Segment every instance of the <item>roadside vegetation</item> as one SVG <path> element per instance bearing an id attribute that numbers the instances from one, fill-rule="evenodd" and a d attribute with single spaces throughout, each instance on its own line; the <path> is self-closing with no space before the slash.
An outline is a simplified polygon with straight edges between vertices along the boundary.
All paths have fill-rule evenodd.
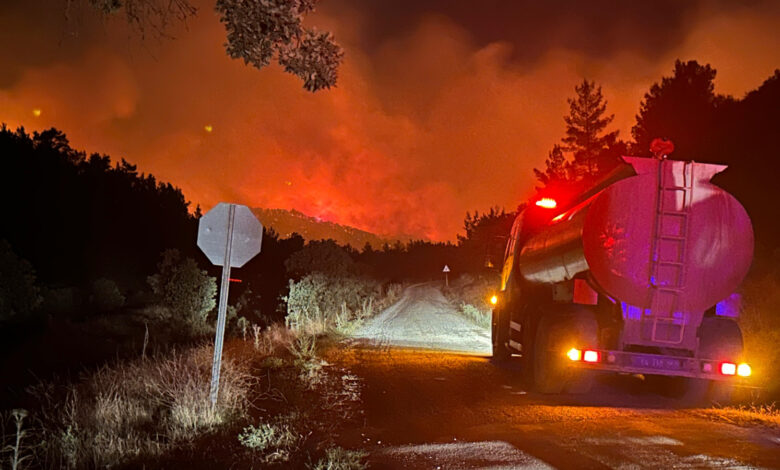
<path id="1" fill-rule="evenodd" d="M 331 333 L 342 335 L 349 335 L 362 325 L 365 321 L 396 301 L 401 291 L 401 284 L 383 284 L 370 278 L 354 277 L 333 277 L 318 272 L 303 276 L 300 280 L 290 282 L 289 293 L 285 298 L 287 305 L 286 325 L 297 332 L 309 335 L 317 335 Z"/>
<path id="2" fill-rule="evenodd" d="M 376 280 L 362 273 L 344 250 L 332 243 L 313 243 L 302 248 L 288 263 L 290 279 L 288 295 L 281 298 L 285 321 L 271 321 L 251 310 L 254 295 L 247 288 L 231 304 L 217 407 L 209 402 L 216 292 L 216 279 L 176 250 L 163 251 L 155 273 L 147 277 L 149 304 L 118 314 L 125 300 L 115 283 L 108 280 L 95 281 L 90 300 L 112 314 L 92 314 L 86 324 L 118 338 L 128 325 L 135 325 L 134 354 L 84 370 L 75 378 L 41 380 L 25 389 L 24 407 L 5 412 L 2 417 L 2 462 L 14 468 L 84 468 L 156 465 L 211 462 L 215 465 L 227 461 L 242 465 L 284 468 L 361 469 L 366 454 L 336 446 L 337 430 L 355 418 L 361 390 L 359 379 L 345 370 L 336 370 L 321 358 L 320 349 L 348 334 L 397 298 L 402 286 Z M 36 293 L 34 274 L 30 268 L 26 290 Z M 13 266 L 24 266 L 6 247 L 5 256 Z M 328 274 L 303 268 L 331 269 Z M 33 308 L 23 304 L 13 304 L 15 309 Z M 217 445 L 221 450 L 212 455 L 209 451 Z M 173 342 L 166 346 L 156 338 Z"/>
<path id="3" fill-rule="evenodd" d="M 465 274 L 451 282 L 449 287 L 443 289 L 444 294 L 461 315 L 482 328 L 490 329 L 493 308 L 488 299 L 497 292 L 498 284 L 497 276 L 493 275 L 472 276 Z"/>
<path id="4" fill-rule="evenodd" d="M 757 259 L 751 272 L 741 289 L 743 297 L 741 314 L 739 322 L 743 332 L 746 359 L 751 363 L 754 372 L 750 382 L 762 388 L 764 399 L 776 400 L 780 399 L 780 351 L 777 346 L 780 342 L 780 270 L 777 265 L 780 260 L 780 252 L 776 252 L 771 255 L 756 253 L 764 259 Z"/>
<path id="5" fill-rule="evenodd" d="M 717 421 L 721 421 L 740 426 L 760 426 L 774 428 L 780 428 L 780 411 L 773 402 L 772 404 L 756 404 L 732 406 L 714 407 L 703 409 L 691 410 L 693 414 Z"/>
<path id="6" fill-rule="evenodd" d="M 226 342 L 217 406 L 212 408 L 209 398 L 213 345 L 207 342 L 163 353 L 105 365 L 70 381 L 45 381 L 27 389 L 32 406 L 3 413 L 1 432 L 3 469 L 9 461 L 12 468 L 88 468 L 180 465 L 190 462 L 198 468 L 226 463 L 277 468 L 361 469 L 365 454 L 337 447 L 335 440 L 337 430 L 356 418 L 360 391 L 359 379 L 347 371 L 333 368 L 319 357 L 320 343 L 331 341 L 327 336 L 315 336 L 277 324 L 264 328 L 252 325 L 252 335 L 234 337 Z"/>

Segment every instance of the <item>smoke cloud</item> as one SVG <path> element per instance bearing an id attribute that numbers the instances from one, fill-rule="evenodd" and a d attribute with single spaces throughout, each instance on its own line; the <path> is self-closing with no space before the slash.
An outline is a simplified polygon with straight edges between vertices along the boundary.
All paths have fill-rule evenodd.
<path id="1" fill-rule="evenodd" d="M 455 2 L 325 0 L 309 22 L 334 33 L 347 52 L 337 88 L 312 94 L 303 90 L 298 79 L 274 67 L 258 71 L 224 55 L 224 32 L 209 2 L 201 2 L 198 17 L 171 31 L 175 39 L 141 39 L 116 19 L 101 21 L 85 7 L 65 13 L 63 1 L 7 2 L 0 11 L 0 121 L 34 130 L 54 126 L 65 131 L 74 146 L 127 159 L 144 171 L 180 186 L 188 199 L 206 209 L 223 200 L 270 208 L 294 208 L 310 215 L 377 233 L 452 240 L 459 231 L 466 211 L 499 205 L 511 210 L 533 191 L 532 167 L 540 167 L 552 145 L 564 134 L 563 116 L 575 85 L 585 77 L 601 84 L 617 129 L 627 139 L 642 97 L 652 84 L 671 71 L 675 58 L 711 63 L 719 72 L 715 91 L 739 96 L 756 87 L 780 65 L 780 6 L 771 2 L 660 2 L 651 7 L 637 2 L 481 2 L 479 9 Z"/>

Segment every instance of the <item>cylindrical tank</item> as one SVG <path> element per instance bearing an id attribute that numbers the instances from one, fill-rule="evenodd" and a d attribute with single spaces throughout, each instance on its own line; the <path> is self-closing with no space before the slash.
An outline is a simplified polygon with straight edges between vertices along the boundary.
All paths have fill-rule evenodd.
<path id="1" fill-rule="evenodd" d="M 589 270 L 588 280 L 599 290 L 613 298 L 641 308 L 655 308 L 668 297 L 674 304 L 668 307 L 678 311 L 703 311 L 733 292 L 748 272 L 753 252 L 753 231 L 747 212 L 734 197 L 710 183 L 710 178 L 727 167 L 718 165 L 635 157 L 623 157 L 634 168 L 636 175 L 618 181 L 553 219 L 549 225 L 526 241 L 519 253 L 518 268 L 527 281 L 542 283 L 562 282 Z"/>

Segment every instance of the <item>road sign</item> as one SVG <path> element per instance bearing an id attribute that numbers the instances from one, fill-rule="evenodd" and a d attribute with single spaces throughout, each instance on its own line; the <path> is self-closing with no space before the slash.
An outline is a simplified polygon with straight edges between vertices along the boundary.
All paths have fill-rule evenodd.
<path id="1" fill-rule="evenodd" d="M 210 394 L 212 406 L 216 405 L 218 394 L 228 295 L 231 267 L 240 267 L 260 252 L 263 229 L 262 225 L 246 206 L 226 203 L 220 203 L 202 217 L 199 222 L 197 244 L 213 264 L 223 267 L 220 288 L 219 302 Z"/>
<path id="2" fill-rule="evenodd" d="M 240 267 L 260 252 L 262 239 L 263 227 L 247 206 L 225 203 L 219 203 L 200 219 L 199 224 L 197 244 L 212 263 L 219 266 L 225 266 L 226 247 L 228 239 L 228 231 L 231 230 L 230 215 L 233 210 L 232 229 L 232 241 L 230 253 L 230 267 Z"/>
<path id="3" fill-rule="evenodd" d="M 448 272 L 449 274 L 450 270 L 449 266 L 445 264 L 445 265 L 442 271 L 445 275 L 445 283 L 446 287 L 449 287 L 448 276 Z"/>
<path id="4" fill-rule="evenodd" d="M 450 271 L 450 267 L 449 269 L 448 265 L 445 265 L 442 271 L 444 273 L 449 273 Z"/>

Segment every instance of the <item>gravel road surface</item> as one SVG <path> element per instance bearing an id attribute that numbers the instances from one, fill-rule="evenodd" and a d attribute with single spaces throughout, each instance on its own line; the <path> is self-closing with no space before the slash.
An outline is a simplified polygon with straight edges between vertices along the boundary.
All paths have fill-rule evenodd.
<path id="1" fill-rule="evenodd" d="M 679 402 L 647 390 L 642 381 L 634 377 L 611 376 L 600 381 L 590 395 L 540 395 L 527 391 L 520 379 L 519 366 L 514 362 L 499 366 L 489 360 L 489 333 L 475 326 L 459 315 L 433 283 L 411 286 L 397 303 L 368 323 L 345 348 L 333 348 L 326 360 L 360 377 L 362 423 L 337 435 L 340 445 L 368 450 L 371 469 L 605 469 L 731 469 L 780 468 L 780 430 L 773 427 L 738 425 L 709 417 L 705 410 L 683 408 Z"/>

